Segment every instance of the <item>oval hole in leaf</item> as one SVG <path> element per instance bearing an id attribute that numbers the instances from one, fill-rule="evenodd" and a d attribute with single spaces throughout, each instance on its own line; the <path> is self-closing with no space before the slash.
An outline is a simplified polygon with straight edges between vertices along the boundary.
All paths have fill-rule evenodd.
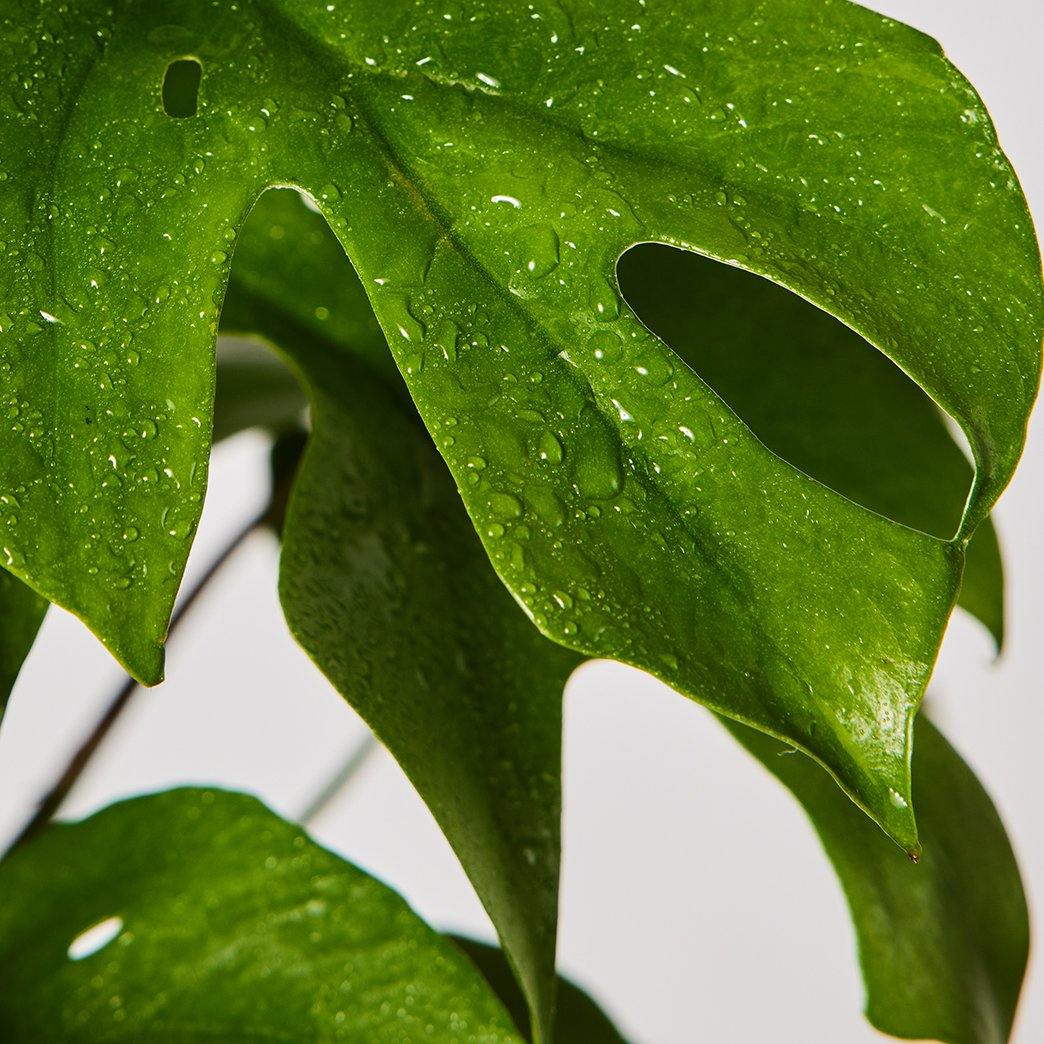
<path id="1" fill-rule="evenodd" d="M 172 61 L 166 69 L 162 89 L 162 99 L 164 110 L 168 116 L 175 118 L 188 118 L 197 115 L 199 91 L 202 77 L 202 64 L 194 58 L 183 58 Z"/>
<path id="2" fill-rule="evenodd" d="M 792 292 L 764 278 L 695 253 L 656 243 L 641 243 L 626 251 L 617 264 L 621 291 L 640 319 L 715 390 L 766 446 L 789 463 L 848 498 L 898 522 L 942 538 L 955 533 L 972 480 L 972 466 L 947 427 L 947 419 L 925 392 L 888 358 L 844 324 Z"/>
<path id="3" fill-rule="evenodd" d="M 68 957 L 74 961 L 82 960 L 98 952 L 108 945 L 118 937 L 122 930 L 124 925 L 123 919 L 117 916 L 112 916 L 94 924 L 83 931 L 70 944 L 67 951 Z"/>

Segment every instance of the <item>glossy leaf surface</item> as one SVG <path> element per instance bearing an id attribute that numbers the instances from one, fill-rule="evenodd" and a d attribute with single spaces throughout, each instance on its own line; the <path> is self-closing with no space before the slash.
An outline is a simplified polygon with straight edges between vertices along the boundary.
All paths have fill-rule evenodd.
<path id="1" fill-rule="evenodd" d="M 0 57 L 16 85 L 0 121 L 5 180 L 0 226 L 8 260 L 0 278 L 9 422 L 0 435 L 0 484 L 20 495 L 1 520 L 12 571 L 85 618 L 139 678 L 158 680 L 165 627 L 201 504 L 210 432 L 214 334 L 234 236 L 260 191 L 273 184 L 299 184 L 316 199 L 354 261 L 423 417 L 452 469 L 496 569 L 545 634 L 574 649 L 638 664 L 717 710 L 784 738 L 816 756 L 904 847 L 917 848 L 909 781 L 910 727 L 960 580 L 963 539 L 986 514 L 1014 468 L 1037 383 L 1041 337 L 1040 262 L 1023 199 L 977 96 L 925 36 L 845 2 L 809 0 L 637 10 L 626 0 L 529 8 L 482 4 L 458 18 L 408 0 L 368 6 L 251 0 L 217 11 L 209 4 L 16 3 L 6 10 Z M 738 264 L 788 286 L 853 327 L 900 364 L 965 429 L 979 469 L 958 542 L 929 538 L 863 510 L 779 460 L 623 305 L 614 277 L 618 255 L 637 240 L 666 241 Z M 170 62 L 189 56 L 203 70 L 193 116 L 167 115 L 161 85 Z"/>
<path id="2" fill-rule="evenodd" d="M 300 829 L 278 818 L 255 799 L 233 793 L 183 789 L 121 802 L 80 823 L 56 826 L 0 863 L 0 893 L 18 900 L 0 903 L 0 1017 L 6 1042 L 178 1041 L 413 1041 L 520 1042 L 509 1016 L 475 968 L 450 941 L 426 926 L 392 890 L 313 842 Z"/>
<path id="3" fill-rule="evenodd" d="M 916 866 L 877 832 L 870 822 L 852 814 L 851 806 L 815 765 L 766 736 L 727 721 L 730 732 L 795 795 L 808 814 L 841 881 L 855 925 L 867 997 L 866 1016 L 878 1029 L 902 1038 L 945 1041 L 949 1044 L 1004 1044 L 1009 1037 L 1028 957 L 1029 925 L 1025 898 L 1016 860 L 996 809 L 968 766 L 933 725 L 923 717 L 918 720 L 914 763 L 915 795 L 925 852 Z"/>
<path id="4" fill-rule="evenodd" d="M 740 726 L 731 726 L 737 737 L 793 790 L 809 812 L 842 878 L 861 937 L 869 1016 L 882 1029 L 902 1035 L 961 1041 L 994 1041 L 1009 1023 L 1025 962 L 1026 923 L 1018 873 L 996 812 L 968 769 L 928 722 L 918 727 L 917 792 L 928 848 L 919 867 L 914 865 L 850 805 L 826 774 L 802 756 L 779 757 L 784 747 Z M 251 317 L 264 333 L 292 343 L 312 345 L 321 358 L 340 359 L 344 374 L 356 368 L 352 342 L 326 341 L 328 330 L 366 314 L 362 292 L 320 217 L 308 211 L 292 193 L 271 193 L 260 202 L 241 240 L 225 317 L 231 328 L 251 330 Z M 382 394 L 400 383 L 392 371 L 379 388 L 368 380 L 358 387 L 357 421 L 336 421 L 329 411 L 316 411 L 317 432 L 310 465 L 324 503 L 350 502 L 343 490 L 356 490 L 350 501 L 358 517 L 347 532 L 386 531 L 383 517 L 357 511 L 390 483 L 387 477 L 368 475 L 376 490 L 363 497 L 356 478 L 338 481 L 334 461 L 358 456 L 359 450 L 335 449 L 322 432 L 346 430 L 357 447 L 374 443 L 364 429 L 395 432 L 406 405 L 401 396 Z M 314 592 L 309 609 L 317 620 L 337 619 L 353 576 L 368 604 L 375 637 L 361 647 L 401 650 L 388 589 L 378 591 L 368 580 L 370 566 L 347 562 L 343 582 Z M 890 401 L 893 414 L 932 440 L 936 418 L 920 398 L 909 396 L 890 370 L 875 368 L 872 357 L 852 373 L 857 389 L 873 403 Z M 939 479 L 938 491 L 947 492 L 946 475 L 960 483 L 960 456 L 953 443 L 935 439 L 922 459 Z M 468 546 L 453 528 L 439 528 L 428 531 L 430 557 L 455 561 Z M 337 537 L 346 522 L 332 513 L 324 516 L 326 537 L 316 529 L 311 538 L 317 557 L 341 562 Z M 828 324 L 808 346 L 816 365 L 830 365 L 830 337 L 841 337 L 837 351 L 852 347 L 834 324 Z M 877 469 L 853 470 L 848 495 L 869 501 L 880 489 Z M 711 284 L 715 306 L 726 312 L 746 283 L 725 277 Z M 379 335 L 363 323 L 353 333 L 362 360 L 385 358 L 376 349 Z M 525 660 L 531 678 L 540 677 L 542 657 L 561 655 L 550 642 L 527 645 Z M 786 418 L 765 409 L 763 439 L 786 436 Z M 517 613 L 514 606 L 495 597 L 471 607 L 476 614 Z M 643 274 L 660 283 L 673 272 L 647 264 L 626 283 L 634 290 Z M 831 442 L 841 455 L 849 451 L 848 429 L 836 421 Z M 642 312 L 649 320 L 671 316 L 672 297 Z M 558 1035 L 567 1040 L 569 1002 L 560 995 Z M 488 569 L 477 544 L 471 542 L 472 572 Z M 790 378 L 813 379 L 795 352 Z M 417 425 L 410 430 L 419 456 L 429 437 Z M 510 991 L 502 981 L 506 966 L 493 954 L 501 997 Z M 338 388 L 336 377 L 313 381 L 327 396 Z M 984 570 L 984 591 L 996 590 L 1000 575 Z M 312 294 L 302 302 L 294 290 L 295 273 Z M 515 758 L 525 756 L 531 737 L 516 737 Z M 914 508 L 929 516 L 939 505 L 914 501 Z M 683 349 L 685 329 L 664 332 Z M 457 847 L 466 867 L 477 854 Z M 508 1005 L 520 1021 L 524 1018 L 517 998 Z M 353 703 L 360 687 L 348 685 L 343 691 Z M 828 468 L 834 458 L 822 455 L 811 462 Z M 897 464 L 886 452 L 879 460 L 879 468 Z M 297 506 L 309 505 L 311 497 L 301 490 Z M 750 358 L 738 353 L 732 357 L 737 366 Z M 405 469 L 390 467 L 386 473 L 399 477 Z M 313 351 L 289 352 L 310 360 Z"/>
<path id="5" fill-rule="evenodd" d="M 546 642 L 531 625 L 489 566 L 448 473 L 383 350 L 384 377 L 367 365 L 367 348 L 384 346 L 375 324 L 367 335 L 365 295 L 320 217 L 306 211 L 295 193 L 273 193 L 260 202 L 237 247 L 236 275 L 223 318 L 226 328 L 276 338 L 310 393 L 313 433 L 298 472 L 283 532 L 279 593 L 290 629 L 315 662 L 391 751 L 428 804 L 490 913 L 545 1035 L 552 1005 L 558 896 L 562 693 L 566 681 L 581 657 Z M 296 270 L 316 294 L 325 291 L 330 324 L 316 323 L 309 295 L 290 295 L 278 276 Z M 327 259 L 311 240 L 318 231 L 335 254 Z M 272 230 L 278 230 L 280 264 L 271 265 Z"/>

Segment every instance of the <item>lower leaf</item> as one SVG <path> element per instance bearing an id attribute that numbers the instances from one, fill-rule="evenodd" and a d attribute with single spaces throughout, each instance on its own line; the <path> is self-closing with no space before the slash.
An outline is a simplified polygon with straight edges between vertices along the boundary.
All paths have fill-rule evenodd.
<path id="1" fill-rule="evenodd" d="M 391 889 L 321 847 L 252 798 L 227 792 L 182 789 L 118 803 L 82 822 L 56 827 L 0 863 L 0 894 L 18 901 L 0 904 L 0 1023 L 7 1043 L 180 1040 L 186 1044 L 243 1041 L 468 1042 L 494 1044 L 521 1041 L 505 1009 L 476 970 L 452 942 L 425 925 Z"/>

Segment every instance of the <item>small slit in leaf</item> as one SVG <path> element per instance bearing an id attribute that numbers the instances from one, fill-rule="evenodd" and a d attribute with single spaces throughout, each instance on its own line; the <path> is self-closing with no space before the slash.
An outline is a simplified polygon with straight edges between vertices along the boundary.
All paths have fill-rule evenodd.
<path id="1" fill-rule="evenodd" d="M 162 90 L 162 99 L 164 110 L 168 116 L 175 118 L 188 118 L 197 115 L 199 90 L 202 77 L 202 66 L 199 61 L 193 58 L 183 58 L 172 61 L 168 66 L 164 78 Z"/>
<path id="2" fill-rule="evenodd" d="M 726 402 L 762 443 L 784 460 L 851 500 L 903 524 L 940 537 L 950 537 L 956 529 L 973 476 L 970 462 L 945 425 L 948 419 L 924 391 L 893 362 L 846 325 L 789 290 L 762 277 L 696 253 L 656 243 L 642 243 L 625 252 L 617 265 L 621 291 L 640 319 Z"/>
<path id="3" fill-rule="evenodd" d="M 108 945 L 122 932 L 124 924 L 123 919 L 117 916 L 112 916 L 92 925 L 79 934 L 70 944 L 67 950 L 67 954 L 70 960 L 77 961 L 82 960 L 98 952 Z"/>

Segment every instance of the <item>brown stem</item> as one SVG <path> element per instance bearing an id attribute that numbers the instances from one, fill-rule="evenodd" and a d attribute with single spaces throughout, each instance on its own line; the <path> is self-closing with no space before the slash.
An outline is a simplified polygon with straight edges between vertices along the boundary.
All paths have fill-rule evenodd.
<path id="1" fill-rule="evenodd" d="M 23 845 L 39 834 L 59 809 L 127 706 L 140 684 L 129 675 L 86 738 L 72 756 L 60 776 L 39 803 L 35 811 L 8 849 L 9 852 Z M 205 572 L 186 594 L 173 613 L 168 630 L 168 636 L 172 634 L 194 605 L 215 576 L 254 531 L 263 525 L 272 521 L 272 508 L 269 504 L 263 511 L 249 520 L 234 536 L 210 564 Z"/>

